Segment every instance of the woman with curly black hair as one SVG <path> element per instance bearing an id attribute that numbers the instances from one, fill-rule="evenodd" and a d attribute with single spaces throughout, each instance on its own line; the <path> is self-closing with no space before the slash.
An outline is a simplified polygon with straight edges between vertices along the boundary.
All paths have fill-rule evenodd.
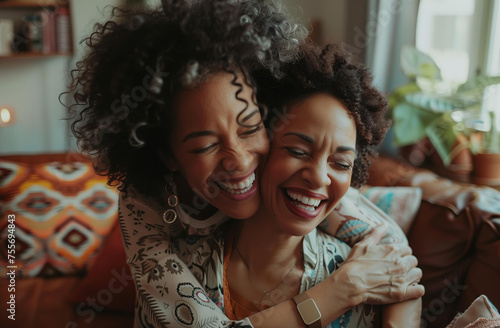
<path id="1" fill-rule="evenodd" d="M 210 327 L 248 325 L 265 316 L 263 324 L 272 327 L 301 325 L 302 321 L 292 303 L 285 302 L 239 322 L 230 321 L 218 308 L 224 308 L 222 281 L 222 271 L 209 271 L 222 261 L 221 245 L 216 237 L 223 232 L 218 227 L 230 217 L 245 219 L 254 214 L 260 206 L 259 173 L 269 148 L 269 142 L 261 120 L 266 108 L 256 103 L 253 79 L 259 70 L 278 78 L 282 75 L 281 66 L 297 58 L 299 44 L 303 43 L 307 31 L 288 17 L 281 8 L 272 2 L 252 0 L 164 0 L 161 9 L 137 12 L 114 11 L 119 20 L 101 23 L 86 41 L 89 52 L 74 71 L 70 92 L 75 101 L 69 108 L 74 115 L 73 131 L 82 150 L 95 158 L 96 171 L 109 177 L 109 184 L 120 188 L 119 216 L 127 257 L 137 289 L 136 326 L 197 326 Z M 406 246 L 387 247 L 376 245 L 381 231 L 376 230 L 371 239 L 365 242 L 367 253 L 352 253 L 353 260 L 326 282 L 311 289 L 310 294 L 324 295 L 323 310 L 329 315 L 343 308 L 347 299 L 357 299 L 373 303 L 388 303 L 421 296 L 422 288 L 409 285 L 419 274 Z M 374 274 L 358 275 L 361 283 L 337 298 L 335 293 L 350 280 L 348 271 L 362 272 L 361 267 Z M 412 273 L 396 287 L 389 283 L 405 265 Z M 382 269 L 374 262 L 388 254 L 395 258 Z"/>
<path id="2" fill-rule="evenodd" d="M 308 314 L 317 314 L 310 326 L 323 327 L 331 323 L 331 327 L 379 327 L 416 327 L 420 326 L 421 299 L 416 299 L 380 308 L 354 302 L 344 313 L 323 314 L 321 306 L 315 304 L 318 296 L 312 296 L 308 290 L 353 260 L 347 258 L 352 249 L 345 243 L 315 228 L 338 205 L 351 186 L 363 184 L 367 176 L 368 156 L 383 139 L 389 126 L 386 116 L 387 104 L 385 97 L 371 86 L 371 76 L 364 66 L 356 62 L 340 46 L 332 44 L 323 49 L 306 44 L 301 46 L 301 59 L 283 67 L 284 78 L 277 80 L 262 75 L 255 80 L 259 86 L 267 85 L 259 95 L 259 100 L 278 109 L 275 113 L 287 113 L 288 124 L 279 129 L 274 129 L 269 155 L 262 172 L 261 189 L 262 204 L 256 214 L 247 220 L 234 221 L 228 231 L 224 249 L 226 253 L 224 278 L 226 314 L 233 319 L 246 317 L 293 297 L 298 306 L 307 301 L 312 308 Z M 354 245 L 353 252 L 358 253 L 365 244 L 361 242 Z M 330 220 L 337 231 L 345 222 Z M 352 282 L 358 281 L 356 272 L 351 272 Z M 382 267 L 387 259 L 380 259 L 379 263 Z"/>

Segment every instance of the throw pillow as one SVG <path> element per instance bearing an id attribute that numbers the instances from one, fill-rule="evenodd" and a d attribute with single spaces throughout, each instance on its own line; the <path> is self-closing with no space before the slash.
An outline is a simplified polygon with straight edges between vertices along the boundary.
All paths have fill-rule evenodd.
<path id="1" fill-rule="evenodd" d="M 96 301 L 99 307 L 111 310 L 133 313 L 136 293 L 129 267 L 126 261 L 126 256 L 119 225 L 117 222 L 100 251 L 93 261 L 86 276 L 69 298 L 70 302 L 75 304 L 79 307 L 89 306 L 89 299 Z"/>
<path id="2" fill-rule="evenodd" d="M 407 239 L 402 230 L 398 224 L 402 219 L 398 218 L 393 218 L 371 201 L 358 190 L 351 187 L 341 199 L 334 210 L 329 215 L 318 227 L 329 234 L 334 236 L 352 246 L 363 238 L 371 229 L 371 227 L 381 224 L 385 224 L 387 228 L 386 236 L 379 242 L 383 244 L 392 243 L 407 243 Z M 416 201 L 421 201 L 417 196 L 418 190 L 412 190 L 412 188 L 403 188 L 403 190 L 407 189 L 412 192 Z M 379 190 L 387 190 L 393 193 L 400 188 L 382 188 Z M 412 218 L 407 219 L 412 221 Z"/>
<path id="3" fill-rule="evenodd" d="M 495 328 L 500 326 L 500 315 L 495 307 L 491 304 L 486 296 L 482 295 L 477 298 L 463 314 L 457 314 L 453 321 L 445 328 Z"/>
<path id="4" fill-rule="evenodd" d="M 408 234 L 412 223 L 420 207 L 422 196 L 422 191 L 420 188 L 410 187 L 368 187 L 362 191 L 365 197 L 366 197 L 394 220 L 402 229 L 405 234 Z"/>
<path id="5" fill-rule="evenodd" d="M 118 198 L 116 190 L 106 187 L 107 178 L 96 175 L 90 161 L 75 160 L 66 156 L 66 160 L 36 163 L 38 155 L 23 157 L 24 162 L 17 162 L 12 160 L 0 159 L 0 230 L 0 239 L 2 243 L 0 254 L 0 276 L 5 276 L 8 259 L 6 251 L 7 236 L 9 232 L 7 218 L 12 214 L 15 218 L 15 263 L 18 277 L 50 276 L 64 274 L 84 273 L 90 261 L 97 253 L 104 239 L 108 234 L 117 219 L 117 204 Z"/>

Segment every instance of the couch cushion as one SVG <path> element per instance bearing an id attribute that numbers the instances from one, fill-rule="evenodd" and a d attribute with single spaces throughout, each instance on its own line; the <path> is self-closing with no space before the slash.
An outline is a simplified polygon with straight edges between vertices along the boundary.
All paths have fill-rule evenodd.
<path id="1" fill-rule="evenodd" d="M 465 212 L 458 216 L 448 208 L 424 201 L 421 206 L 419 214 L 415 220 L 408 237 L 410 245 L 419 262 L 418 266 L 423 270 L 423 276 L 420 282 L 426 287 L 426 292 L 422 299 L 422 327 L 443 327 L 452 320 L 456 313 L 459 298 L 464 292 L 465 276 L 471 262 L 473 236 L 478 224 Z"/>
<path id="2" fill-rule="evenodd" d="M 72 319 L 72 307 L 69 303 L 64 301 L 61 296 L 74 289 L 80 280 L 78 277 L 61 277 L 53 279 L 34 278 L 16 279 L 16 289 L 15 293 L 16 309 L 15 322 L 7 319 L 5 315 L 0 316 L 0 326 L 5 327 L 55 327 L 57 323 L 56 320 L 60 323 L 65 323 L 59 327 L 64 327 L 64 324 Z M 0 287 L 2 291 L 7 290 L 8 279 L 0 279 Z M 1 293 L 1 303 L 5 305 L 4 298 L 8 297 L 7 293 Z"/>
<path id="3" fill-rule="evenodd" d="M 99 253 L 91 264 L 88 273 L 68 299 L 72 303 L 78 305 L 86 302 L 89 299 L 105 300 L 99 305 L 107 309 L 124 312 L 133 313 L 134 309 L 136 294 L 135 287 L 128 264 L 126 262 L 126 255 L 121 235 L 120 225 L 117 222 L 105 242 Z"/>
<path id="4" fill-rule="evenodd" d="M 71 277 L 43 278 L 39 277 L 35 278 L 16 279 L 16 289 L 15 293 L 16 305 L 16 321 L 7 318 L 7 312 L 0 315 L 0 327 L 25 328 L 53 327 L 76 328 L 89 327 L 96 328 L 133 327 L 133 315 L 107 311 L 91 300 L 87 300 L 83 306 L 75 307 L 67 301 L 67 297 L 81 283 L 81 278 L 73 276 Z M 0 279 L 0 290 L 5 292 L 9 283 L 8 279 Z M 0 292 L 0 304 L 6 304 L 9 293 Z"/>
<path id="5" fill-rule="evenodd" d="M 106 187 L 106 178 L 95 174 L 91 162 L 77 155 L 61 154 L 55 157 L 39 155 L 16 157 L 0 157 L 0 205 L 2 210 L 0 214 L 0 234 L 2 243 L 7 243 L 8 227 L 7 217 L 15 215 L 15 241 L 16 245 L 15 262 L 18 277 L 48 276 L 62 274 L 84 273 L 91 259 L 97 254 L 101 245 L 117 218 L 117 194 L 115 190 Z M 0 276 L 5 276 L 7 260 L 6 247 L 2 247 L 0 259 Z M 58 161 L 51 160 L 58 157 Z"/>
<path id="6" fill-rule="evenodd" d="M 500 270 L 500 217 L 484 222 L 481 228 L 477 239 L 475 255 L 470 265 L 465 282 L 466 288 L 463 295 L 460 300 L 458 310 L 463 311 L 475 298 L 484 293 L 496 307 L 500 307 L 500 278 L 499 274 Z"/>

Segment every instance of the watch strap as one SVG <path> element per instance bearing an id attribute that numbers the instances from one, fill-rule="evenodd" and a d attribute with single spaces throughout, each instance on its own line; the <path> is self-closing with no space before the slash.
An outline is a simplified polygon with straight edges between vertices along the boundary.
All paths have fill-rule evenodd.
<path id="1" fill-rule="evenodd" d="M 308 328 L 322 328 L 321 321 L 321 315 L 317 306 L 313 299 L 309 297 L 309 295 L 305 292 L 295 296 L 292 298 L 296 304 L 297 305 L 297 309 L 302 319 Z M 299 305 L 307 301 L 312 302 L 314 305 L 317 311 L 319 316 L 318 319 L 311 323 L 307 324 L 305 319 L 304 321 L 304 315 L 301 311 L 300 307 L 301 306 Z"/>

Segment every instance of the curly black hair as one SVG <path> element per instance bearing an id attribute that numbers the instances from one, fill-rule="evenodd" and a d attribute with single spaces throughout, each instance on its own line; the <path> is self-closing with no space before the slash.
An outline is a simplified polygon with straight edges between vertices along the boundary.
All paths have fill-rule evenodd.
<path id="1" fill-rule="evenodd" d="M 263 68 L 275 77 L 281 76 L 280 66 L 297 58 L 298 46 L 307 36 L 308 32 L 304 27 L 295 23 L 282 7 L 271 1 L 254 0 L 164 0 L 160 8 L 151 10 L 129 11 L 114 8 L 111 19 L 103 24 L 96 24 L 93 33 L 84 40 L 88 48 L 85 58 L 77 63 L 68 92 L 72 97 L 72 104 L 66 105 L 71 115 L 73 132 L 83 153 L 94 157 L 94 167 L 97 173 L 108 176 L 108 184 L 126 191 L 130 185 L 146 196 L 158 197 L 163 194 L 164 178 L 169 172 L 160 158 L 170 155 L 169 144 L 172 121 L 172 103 L 179 90 L 195 86 L 217 72 L 227 72 L 233 75 L 233 84 L 239 88 L 234 97 L 245 102 L 238 95 L 243 86 L 236 82 L 238 74 L 243 73 L 245 83 L 252 86 L 252 71 Z"/>
<path id="2" fill-rule="evenodd" d="M 265 71 L 255 74 L 255 80 L 259 90 L 257 94 L 258 101 L 266 104 L 270 108 L 274 108 L 265 123 L 271 138 L 272 138 L 272 129 L 269 124 L 288 106 L 313 94 L 322 93 L 330 94 L 343 103 L 354 118 L 357 130 L 357 138 L 356 147 L 358 155 L 354 163 L 351 185 L 355 187 L 361 187 L 366 181 L 368 176 L 369 156 L 376 154 L 376 146 L 382 142 L 391 123 L 387 118 L 388 103 L 386 97 L 371 85 L 372 77 L 367 68 L 355 60 L 353 56 L 338 44 L 329 44 L 324 49 L 314 44 L 308 43 L 300 46 L 300 59 L 283 67 L 284 77 L 280 79 L 275 78 Z"/>

